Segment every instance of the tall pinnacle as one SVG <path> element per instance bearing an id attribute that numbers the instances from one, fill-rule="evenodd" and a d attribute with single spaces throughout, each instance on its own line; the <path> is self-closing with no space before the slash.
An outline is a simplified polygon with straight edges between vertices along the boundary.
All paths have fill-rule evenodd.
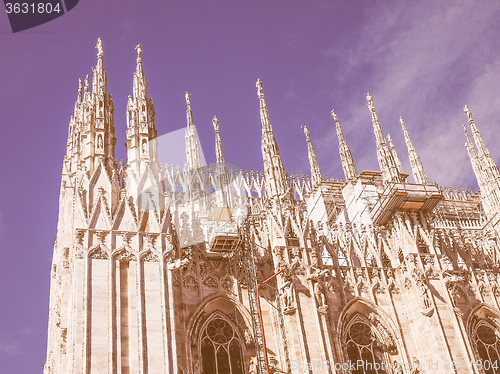
<path id="1" fill-rule="evenodd" d="M 486 188 L 486 192 L 495 206 L 500 210 L 500 173 L 496 164 L 491 156 L 477 127 L 474 122 L 472 114 L 466 104 L 463 111 L 467 114 L 468 120 L 472 130 L 472 134 L 477 150 L 477 162 L 480 166 L 482 171 L 483 183 Z"/>
<path id="2" fill-rule="evenodd" d="M 186 156 L 188 170 L 189 169 L 199 168 L 201 166 L 199 145 L 199 141 L 196 129 L 194 125 L 192 112 L 191 108 L 190 97 L 191 96 L 187 91 L 185 96 L 187 108 L 186 113 L 187 123 L 187 127 L 185 133 L 185 138 Z"/>
<path id="3" fill-rule="evenodd" d="M 320 184 L 322 180 L 322 178 L 314 149 L 312 145 L 310 137 L 310 133 L 306 126 L 302 125 L 306 139 L 308 150 L 308 156 L 310 164 L 311 176 L 311 180 L 314 187 Z"/>
<path id="4" fill-rule="evenodd" d="M 332 108 L 331 114 L 335 122 L 336 130 L 339 142 L 339 152 L 342 166 L 346 181 L 347 180 L 352 180 L 356 178 L 357 174 L 356 167 L 354 162 L 353 157 L 349 148 L 346 141 L 335 111 Z"/>
<path id="5" fill-rule="evenodd" d="M 216 116 L 214 116 L 212 120 L 215 133 L 215 140 L 216 158 L 217 164 L 224 164 L 225 162 L 223 151 L 222 144 L 219 132 L 219 122 Z"/>
<path id="6" fill-rule="evenodd" d="M 388 144 L 390 148 L 394 159 L 398 169 L 399 173 L 403 173 L 403 167 L 398 155 L 395 147 L 392 141 L 390 134 L 388 134 L 387 137 Z"/>
<path id="7" fill-rule="evenodd" d="M 279 148 L 273 135 L 273 130 L 271 125 L 267 108 L 264 98 L 262 81 L 259 79 L 256 84 L 258 97 L 260 102 L 260 113 L 262 128 L 261 148 L 263 157 L 263 162 L 266 179 L 266 187 L 267 193 L 269 198 L 284 197 L 288 192 L 290 187 L 287 174 L 284 168 L 280 153 Z"/>
<path id="8" fill-rule="evenodd" d="M 257 82 L 256 81 L 256 86 L 258 90 L 257 94 L 258 94 L 259 99 L 260 103 L 260 112 L 262 127 L 262 134 L 273 131 L 270 121 L 267 106 L 265 102 L 263 91 L 263 85 L 259 78 Z"/>
<path id="9" fill-rule="evenodd" d="M 78 85 L 78 94 L 74 109 L 74 115 L 70 122 L 70 135 L 67 157 L 73 161 L 69 168 L 71 173 L 80 167 L 90 176 L 102 161 L 103 165 L 110 171 L 114 168 L 116 161 L 114 157 L 114 148 L 116 140 L 114 133 L 114 109 L 111 95 L 107 93 L 107 75 L 103 65 L 103 44 L 99 37 L 95 46 L 97 50 L 97 63 L 92 69 L 92 84 L 87 74 L 83 83 L 79 78 Z"/>
<path id="10" fill-rule="evenodd" d="M 401 124 L 404 136 L 408 151 L 408 155 L 415 183 L 420 184 L 428 184 L 429 182 L 424 168 L 420 158 L 417 153 L 414 147 L 403 120 L 400 116 L 400 124 Z"/>
<path id="11" fill-rule="evenodd" d="M 478 155 L 477 150 L 470 137 L 465 124 L 462 125 L 466 138 L 466 142 L 465 146 L 467 150 L 469 157 L 471 161 L 472 167 L 478 183 L 480 190 L 485 192 L 484 187 L 485 187 L 483 171 L 482 170 Z"/>
<path id="12" fill-rule="evenodd" d="M 138 178 L 145 169 L 147 165 L 157 168 L 158 164 L 158 149 L 157 134 L 155 120 L 155 111 L 152 98 L 149 98 L 147 92 L 147 81 L 142 62 L 142 56 L 143 52 L 139 43 L 135 48 L 137 53 L 136 62 L 136 69 L 133 75 L 133 95 L 128 97 L 127 108 L 127 131 L 126 135 L 127 157 L 127 162 Z"/>
<path id="13" fill-rule="evenodd" d="M 98 38 L 97 43 L 95 47 L 98 51 L 97 58 L 97 63 L 96 67 L 92 69 L 94 74 L 93 75 L 92 94 L 96 94 L 101 96 L 106 94 L 107 88 L 107 82 L 106 73 L 103 66 L 103 51 L 102 42 L 100 38 Z"/>
<path id="14" fill-rule="evenodd" d="M 390 151 L 385 140 L 380 123 L 377 116 L 373 102 L 373 97 L 368 93 L 367 95 L 368 107 L 370 110 L 374 132 L 375 133 L 377 150 L 377 156 L 382 176 L 383 181 L 386 182 L 397 181 L 395 182 L 401 181 L 401 177 L 397 166 L 393 156 Z"/>
<path id="15" fill-rule="evenodd" d="M 143 52 L 139 43 L 135 48 L 137 52 L 136 65 L 136 71 L 134 74 L 134 92 L 133 90 L 134 97 L 145 99 L 147 96 L 147 88 L 146 75 L 144 74 L 142 62 L 142 56 Z"/>

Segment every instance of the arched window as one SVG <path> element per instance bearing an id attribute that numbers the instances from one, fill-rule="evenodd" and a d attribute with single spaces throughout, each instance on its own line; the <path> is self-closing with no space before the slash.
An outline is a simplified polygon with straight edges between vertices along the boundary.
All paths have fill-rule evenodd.
<path id="1" fill-rule="evenodd" d="M 216 315 L 207 322 L 202 330 L 200 340 L 200 346 L 202 365 L 202 374 L 243 374 L 242 357 L 241 345 L 237 334 L 231 323 L 220 315 Z"/>
<path id="2" fill-rule="evenodd" d="M 499 332 L 485 320 L 480 320 L 473 330 L 473 339 L 479 358 L 482 362 L 485 374 L 496 374 L 500 373 L 500 345 Z"/>
<path id="3" fill-rule="evenodd" d="M 349 324 L 344 337 L 347 356 L 350 362 L 355 364 L 355 368 L 351 374 L 387 374 L 386 365 L 387 360 L 385 358 L 386 354 L 384 346 L 377 337 L 370 322 L 360 318 L 356 318 Z"/>

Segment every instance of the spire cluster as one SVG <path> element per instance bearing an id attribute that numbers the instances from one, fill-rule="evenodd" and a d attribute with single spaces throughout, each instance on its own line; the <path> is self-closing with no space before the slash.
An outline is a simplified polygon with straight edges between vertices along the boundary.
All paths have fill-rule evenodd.
<path id="1" fill-rule="evenodd" d="M 111 173 L 116 170 L 116 161 L 114 157 L 116 139 L 114 132 L 114 109 L 111 95 L 107 93 L 107 75 L 103 65 L 104 57 L 103 45 L 100 38 L 96 42 L 97 56 L 97 64 L 92 69 L 92 87 L 89 75 L 78 81 L 78 90 L 74 113 L 70 120 L 66 160 L 70 174 L 81 168 L 90 174 L 101 162 Z M 157 138 L 153 100 L 147 95 L 147 82 L 143 67 L 143 51 L 139 43 L 135 48 L 137 54 L 135 71 L 133 75 L 133 93 L 128 97 L 127 108 L 127 131 L 126 135 L 127 157 L 127 170 L 139 175 L 150 166 L 159 169 Z M 464 110 L 471 130 L 472 140 L 464 124 L 467 151 L 483 197 L 485 209 L 500 212 L 500 173 L 475 123 L 470 109 L 465 105 Z M 262 130 L 261 147 L 267 193 L 270 198 L 284 198 L 290 190 L 290 184 L 273 130 L 263 91 L 263 82 L 259 79 L 256 84 Z M 368 93 L 366 98 L 371 117 L 376 143 L 377 158 L 384 183 L 406 183 L 407 174 L 403 172 L 402 164 L 390 135 L 385 137 L 375 109 L 373 97 Z M 194 124 L 190 94 L 186 91 L 186 128 L 185 137 L 187 169 L 192 170 L 201 167 L 199 139 Z M 355 182 L 358 176 L 354 160 L 343 133 L 336 112 L 332 109 L 331 114 L 334 121 L 339 144 L 339 153 L 346 182 Z M 415 183 L 424 185 L 429 184 L 429 180 L 402 118 L 399 118 L 408 152 L 409 159 Z M 302 125 L 306 139 L 312 184 L 320 185 L 323 181 L 315 151 L 312 144 L 309 129 Z M 225 163 L 218 119 L 214 115 L 212 122 L 215 133 L 215 152 L 218 165 Z"/>
<path id="2" fill-rule="evenodd" d="M 475 123 L 471 112 L 466 104 L 464 110 L 471 129 L 474 144 L 470 138 L 466 126 L 463 125 L 467 141 L 465 145 L 480 189 L 484 207 L 490 217 L 495 212 L 500 213 L 500 173 Z"/>
<path id="3" fill-rule="evenodd" d="M 321 174 L 314 149 L 312 145 L 310 137 L 310 133 L 306 126 L 302 125 L 302 128 L 306 137 L 306 140 L 308 148 L 308 156 L 310 164 L 311 176 L 311 180 L 314 187 L 320 184 L 323 178 L 322 178 Z"/>

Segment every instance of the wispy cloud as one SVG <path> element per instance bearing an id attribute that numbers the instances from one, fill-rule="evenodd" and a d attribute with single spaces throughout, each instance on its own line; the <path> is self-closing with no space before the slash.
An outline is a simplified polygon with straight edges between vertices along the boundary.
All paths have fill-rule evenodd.
<path id="1" fill-rule="evenodd" d="M 390 131 L 408 172 L 409 165 L 404 156 L 406 149 L 397 118 L 402 115 L 430 177 L 441 184 L 474 184 L 473 175 L 464 145 L 464 136 L 460 125 L 467 119 L 461 108 L 467 103 L 473 112 L 477 123 L 491 149 L 500 139 L 500 132 L 494 130 L 495 121 L 499 116 L 500 100 L 495 83 L 500 75 L 500 59 L 497 52 L 499 44 L 494 37 L 497 21 L 500 15 L 500 3 L 491 3 L 481 6 L 472 1 L 438 3 L 427 1 L 398 7 L 376 8 L 368 18 L 358 40 L 353 47 L 343 52 L 348 63 L 341 68 L 344 81 L 349 82 L 362 72 L 365 87 L 373 96 L 386 135 Z M 374 142 L 373 134 L 368 134 L 366 125 L 370 123 L 367 107 L 363 106 L 350 108 L 346 122 L 354 125 L 347 137 L 358 137 L 363 145 Z M 354 154 L 360 169 L 377 167 L 371 147 L 369 151 L 357 150 Z M 333 139 L 324 138 L 319 146 L 320 150 L 331 146 Z M 498 160 L 500 150 L 489 149 Z"/>
<path id="2" fill-rule="evenodd" d="M 0 354 L 11 356 L 21 353 L 21 346 L 19 343 L 12 341 L 8 341 L 0 340 Z"/>

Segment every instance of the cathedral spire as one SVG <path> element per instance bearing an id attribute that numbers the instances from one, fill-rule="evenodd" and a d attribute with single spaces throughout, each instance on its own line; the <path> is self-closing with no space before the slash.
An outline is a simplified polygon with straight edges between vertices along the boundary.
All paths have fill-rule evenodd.
<path id="1" fill-rule="evenodd" d="M 389 133 L 387 136 L 387 138 L 388 144 L 390 148 L 399 173 L 403 173 L 403 167 L 398 155 L 396 149 L 394 145 L 391 137 Z"/>
<path id="2" fill-rule="evenodd" d="M 271 125 L 268 111 L 263 92 L 263 85 L 259 78 L 257 82 L 256 81 L 256 86 L 258 90 L 258 95 L 260 103 L 260 112 L 262 127 L 262 134 L 269 132 L 273 132 L 272 126 Z"/>
<path id="3" fill-rule="evenodd" d="M 133 75 L 133 95 L 128 97 L 127 106 L 127 130 L 126 135 L 127 157 L 127 162 L 138 178 L 148 164 L 156 167 L 158 162 L 158 153 L 157 134 L 155 120 L 155 112 L 153 100 L 147 96 L 147 82 L 142 63 L 142 52 L 141 46 L 139 43 L 135 48 L 137 53 L 136 64 L 136 69 Z"/>
<path id="4" fill-rule="evenodd" d="M 472 167 L 478 183 L 479 188 L 483 191 L 485 186 L 483 173 L 476 148 L 470 137 L 465 124 L 462 125 L 466 138 L 466 142 L 465 146 L 467 150 L 471 163 Z"/>
<path id="5" fill-rule="evenodd" d="M 215 133 L 215 142 L 216 158 L 217 164 L 224 164 L 225 162 L 223 151 L 222 144 L 219 132 L 219 122 L 216 116 L 214 116 L 212 120 L 213 125 Z"/>
<path id="6" fill-rule="evenodd" d="M 490 198 L 494 206 L 500 210 L 500 173 L 497 166 L 492 158 L 476 125 L 473 119 L 472 114 L 466 104 L 464 110 L 468 118 L 468 122 L 471 127 L 473 137 L 477 150 L 477 163 L 480 167 L 482 171 L 483 183 L 486 188 L 486 193 Z"/>
<path id="7" fill-rule="evenodd" d="M 81 166 L 87 173 L 89 177 L 98 166 L 100 160 L 110 173 L 116 166 L 116 161 L 114 157 L 116 139 L 114 125 L 114 109 L 111 95 L 107 93 L 107 75 L 103 65 L 103 50 L 101 38 L 99 38 L 95 47 L 97 50 L 97 61 L 96 66 L 92 68 L 93 75 L 92 80 L 92 86 L 90 89 L 89 75 L 86 75 L 84 85 L 79 79 L 78 96 L 75 105 L 74 114 L 71 127 L 73 132 L 73 145 L 71 149 L 73 154 L 72 159 L 75 161 L 71 167 L 72 171 Z"/>
<path id="8" fill-rule="evenodd" d="M 393 181 L 398 182 L 402 180 L 393 156 L 390 151 L 385 140 L 382 130 L 373 102 L 373 98 L 368 92 L 367 96 L 368 106 L 370 110 L 374 132 L 376 138 L 377 156 L 384 183 Z"/>
<path id="9" fill-rule="evenodd" d="M 310 164 L 311 176 L 312 185 L 317 186 L 321 183 L 322 179 L 321 173 L 319 167 L 314 149 L 312 145 L 310 137 L 310 133 L 306 126 L 302 125 L 306 139 L 308 150 L 308 156 Z"/>
<path id="10" fill-rule="evenodd" d="M 137 52 L 136 65 L 136 71 L 134 74 L 134 82 L 133 93 L 135 97 L 143 99 L 147 97 L 147 87 L 146 76 L 143 70 L 142 60 L 142 56 L 143 52 L 139 43 L 135 48 Z"/>
<path id="11" fill-rule="evenodd" d="M 262 83 L 259 78 L 256 84 L 258 97 L 260 102 L 260 113 L 262 128 L 261 148 L 263 157 L 263 161 L 266 180 L 266 187 L 269 198 L 279 197 L 283 197 L 289 192 L 289 183 L 287 174 L 284 168 L 278 145 L 273 135 L 273 130 L 270 121 L 268 112 L 263 93 Z"/>
<path id="12" fill-rule="evenodd" d="M 83 87 L 81 78 L 79 78 L 79 82 L 77 98 L 77 103 L 80 103 L 82 100 L 82 89 Z"/>
<path id="13" fill-rule="evenodd" d="M 342 166 L 346 181 L 347 180 L 352 180 L 356 178 L 357 174 L 356 167 L 354 162 L 353 157 L 349 148 L 346 141 L 335 111 L 332 108 L 331 114 L 335 122 L 337 137 L 338 135 L 339 147 L 339 152 Z"/>
<path id="14" fill-rule="evenodd" d="M 107 90 L 107 81 L 106 72 L 103 66 L 103 53 L 102 42 L 100 38 L 98 38 L 97 43 L 95 47 L 98 51 L 97 56 L 97 64 L 93 71 L 93 78 L 92 93 L 96 95 L 102 96 L 106 94 Z"/>
<path id="15" fill-rule="evenodd" d="M 187 124 L 185 135 L 185 142 L 186 154 L 187 166 L 190 170 L 201 166 L 199 145 L 199 141 L 196 129 L 194 125 L 192 112 L 191 108 L 190 97 L 191 96 L 187 91 L 185 96 L 187 108 L 186 112 Z"/>
<path id="16" fill-rule="evenodd" d="M 401 124 L 404 136 L 408 151 L 408 155 L 415 183 L 420 184 L 428 184 L 429 182 L 424 168 L 420 158 L 417 153 L 412 142 L 407 130 L 404 124 L 402 117 L 400 117 L 400 124 Z"/>
<path id="17" fill-rule="evenodd" d="M 489 167 L 491 167 L 495 164 L 491 156 L 489 151 L 486 146 L 482 137 L 473 119 L 472 114 L 466 104 L 464 110 L 468 118 L 468 122 L 471 127 L 472 133 L 473 138 L 476 145 L 481 162 Z M 495 170 L 493 176 L 496 178 L 500 177 L 500 174 L 498 174 L 498 169 Z"/>

